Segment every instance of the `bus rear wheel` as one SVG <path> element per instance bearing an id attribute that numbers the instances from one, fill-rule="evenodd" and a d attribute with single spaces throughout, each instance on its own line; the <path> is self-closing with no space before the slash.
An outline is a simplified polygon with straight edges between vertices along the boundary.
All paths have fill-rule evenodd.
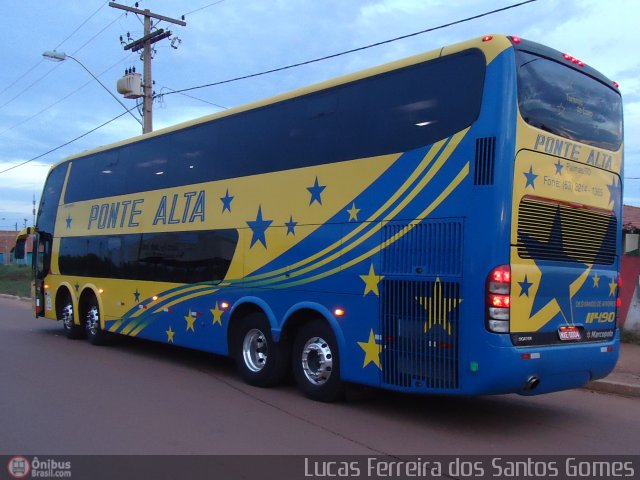
<path id="1" fill-rule="evenodd" d="M 315 320 L 302 326 L 297 332 L 293 346 L 293 373 L 298 387 L 304 395 L 311 399 L 324 402 L 331 402 L 341 399 L 344 394 L 344 385 L 340 378 L 339 353 L 334 333 L 326 322 L 319 320 Z"/>
<path id="2" fill-rule="evenodd" d="M 92 297 L 87 303 L 84 314 L 86 334 L 89 341 L 92 345 L 105 345 L 107 342 L 107 333 L 101 328 L 100 319 L 100 310 L 96 299 Z"/>
<path id="3" fill-rule="evenodd" d="M 76 339 L 84 337 L 84 329 L 82 325 L 75 324 L 74 319 L 74 313 L 73 304 L 70 295 L 67 293 L 60 298 L 60 304 L 57 308 L 57 316 L 58 320 L 62 321 L 65 336 L 70 339 Z"/>
<path id="4" fill-rule="evenodd" d="M 233 355 L 239 373 L 246 383 L 254 386 L 263 387 L 275 386 L 283 381 L 288 371 L 290 350 L 285 342 L 276 343 L 273 339 L 271 332 L 271 327 L 265 315 L 261 313 L 255 312 L 249 314 L 238 321 L 239 323 L 233 328 L 231 343 Z"/>

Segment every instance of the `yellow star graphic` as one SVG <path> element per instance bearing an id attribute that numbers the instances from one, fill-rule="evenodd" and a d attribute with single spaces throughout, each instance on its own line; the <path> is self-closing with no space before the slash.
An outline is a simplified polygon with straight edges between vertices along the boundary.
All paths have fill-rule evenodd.
<path id="1" fill-rule="evenodd" d="M 175 332 L 173 331 L 171 325 L 168 330 L 165 332 L 167 335 L 167 342 L 172 343 L 174 343 L 174 338 Z"/>
<path id="2" fill-rule="evenodd" d="M 592 278 L 593 282 L 593 286 L 594 288 L 598 288 L 599 287 L 599 283 L 600 277 L 599 277 L 596 272 Z"/>
<path id="3" fill-rule="evenodd" d="M 352 203 L 352 208 L 346 211 L 349 213 L 349 221 L 356 221 L 358 220 L 357 216 L 360 210 L 356 208 L 355 203 Z"/>
<path id="4" fill-rule="evenodd" d="M 365 353 L 365 356 L 363 364 L 363 369 L 370 363 L 374 363 L 381 370 L 380 358 L 380 354 L 382 349 L 382 345 L 376 343 L 374 333 L 372 328 L 367 342 L 357 342 L 360 347 L 362 348 Z"/>
<path id="5" fill-rule="evenodd" d="M 454 310 L 462 301 L 462 299 L 448 298 L 443 295 L 443 287 L 439 277 L 437 277 L 433 289 L 432 297 L 416 297 L 417 302 L 427 311 L 428 319 L 424 325 L 424 333 L 428 332 L 434 325 L 439 324 L 446 330 L 450 336 L 452 333 L 452 327 L 447 319 L 450 312 Z"/>
<path id="6" fill-rule="evenodd" d="M 218 301 L 217 303 L 216 301 L 215 308 L 210 310 L 213 316 L 213 320 L 212 323 L 214 326 L 217 322 L 221 327 L 222 325 L 222 315 L 224 312 L 224 310 L 220 309 L 218 305 Z"/>
<path id="7" fill-rule="evenodd" d="M 183 318 L 187 321 L 187 324 L 186 331 L 190 330 L 194 332 L 194 323 L 196 319 L 191 310 L 189 310 L 189 314 Z"/>
<path id="8" fill-rule="evenodd" d="M 366 296 L 369 292 L 373 292 L 377 296 L 379 296 L 379 292 L 378 285 L 380 281 L 385 277 L 381 276 L 375 274 L 374 267 L 372 263 L 370 266 L 369 273 L 366 275 L 359 275 L 361 279 L 365 282 L 365 288 L 363 296 Z"/>
<path id="9" fill-rule="evenodd" d="M 609 296 L 615 296 L 616 294 L 617 283 L 613 277 L 610 283 L 608 284 L 609 286 L 610 291 Z"/>

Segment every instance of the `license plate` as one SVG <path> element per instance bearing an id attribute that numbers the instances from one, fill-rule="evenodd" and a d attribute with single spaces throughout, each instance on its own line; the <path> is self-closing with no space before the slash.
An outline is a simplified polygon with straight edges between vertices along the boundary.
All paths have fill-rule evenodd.
<path id="1" fill-rule="evenodd" d="M 581 335 L 580 330 L 576 327 L 561 327 L 558 332 L 560 340 L 563 341 L 577 340 L 581 340 Z"/>

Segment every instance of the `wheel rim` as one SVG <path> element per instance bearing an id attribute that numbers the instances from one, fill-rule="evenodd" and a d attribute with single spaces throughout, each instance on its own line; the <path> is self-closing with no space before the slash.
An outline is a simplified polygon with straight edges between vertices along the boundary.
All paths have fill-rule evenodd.
<path id="1" fill-rule="evenodd" d="M 307 341 L 302 351 L 302 368 L 305 376 L 309 382 L 315 385 L 324 385 L 330 378 L 333 367 L 333 356 L 331 350 L 327 341 L 320 337 L 313 337 Z"/>
<path id="2" fill-rule="evenodd" d="M 97 335 L 99 328 L 99 312 L 97 306 L 92 306 L 88 312 L 86 320 L 87 329 L 90 335 L 93 336 Z"/>
<path id="3" fill-rule="evenodd" d="M 246 366 L 251 372 L 258 372 L 262 370 L 266 364 L 268 356 L 268 350 L 266 338 L 263 332 L 258 329 L 251 329 L 246 334 L 243 341 L 242 349 L 243 359 Z"/>
<path id="4" fill-rule="evenodd" d="M 71 330 L 74 325 L 73 320 L 73 307 L 71 303 L 67 303 L 62 310 L 62 317 L 63 325 L 66 330 Z"/>

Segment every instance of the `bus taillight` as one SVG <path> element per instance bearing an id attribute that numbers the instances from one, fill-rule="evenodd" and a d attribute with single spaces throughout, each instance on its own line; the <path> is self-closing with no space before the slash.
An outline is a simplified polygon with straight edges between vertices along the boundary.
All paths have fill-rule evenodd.
<path id="1" fill-rule="evenodd" d="M 586 64 L 582 61 L 566 53 L 563 54 L 564 59 L 565 59 L 572 62 L 573 63 L 577 64 L 579 66 L 584 67 L 585 65 Z"/>
<path id="2" fill-rule="evenodd" d="M 507 264 L 495 268 L 488 274 L 486 285 L 487 313 L 487 327 L 489 331 L 496 333 L 509 333 L 510 309 L 510 297 L 511 275 L 510 268 Z"/>

